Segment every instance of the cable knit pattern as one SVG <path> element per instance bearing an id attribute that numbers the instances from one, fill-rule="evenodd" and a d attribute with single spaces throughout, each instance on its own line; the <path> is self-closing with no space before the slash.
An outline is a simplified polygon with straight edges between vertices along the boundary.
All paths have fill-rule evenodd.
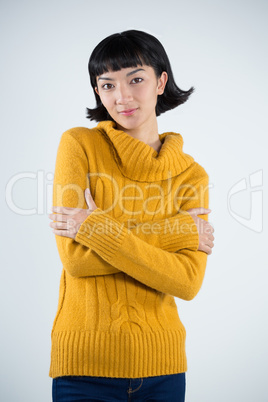
<path id="1" fill-rule="evenodd" d="M 184 153 L 182 135 L 175 133 L 166 133 L 158 135 L 163 145 L 158 153 L 152 147 L 122 131 L 116 129 L 114 121 L 101 122 L 94 128 L 75 127 L 63 133 L 58 148 L 53 186 L 53 205 L 87 209 L 83 191 L 88 187 L 98 208 L 91 213 L 80 226 L 75 239 L 54 235 L 62 265 L 58 307 L 52 330 L 51 362 L 49 375 L 53 378 L 66 375 L 80 375 L 110 377 L 136 378 L 179 373 L 187 370 L 185 347 L 186 331 L 179 317 L 174 297 L 189 300 L 193 299 L 201 288 L 205 273 L 207 254 L 198 250 L 199 236 L 193 218 L 186 210 L 197 207 L 209 207 L 208 176 L 204 168 L 196 162 L 193 157 Z M 207 221 L 209 215 L 199 215 Z"/>

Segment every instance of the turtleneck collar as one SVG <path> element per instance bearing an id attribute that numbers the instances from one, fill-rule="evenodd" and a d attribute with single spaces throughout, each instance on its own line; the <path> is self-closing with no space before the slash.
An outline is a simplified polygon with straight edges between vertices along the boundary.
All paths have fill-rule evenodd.
<path id="1" fill-rule="evenodd" d="M 143 182 L 152 182 L 165 180 L 178 175 L 187 169 L 194 161 L 193 157 L 183 152 L 183 138 L 179 133 L 167 132 L 159 135 L 159 138 L 162 143 L 159 153 L 149 145 L 140 140 L 135 138 L 123 131 L 116 129 L 116 123 L 112 121 L 101 121 L 97 126 L 97 128 L 107 140 L 112 147 L 114 155 L 117 161 L 118 167 L 123 175 L 133 180 Z"/>

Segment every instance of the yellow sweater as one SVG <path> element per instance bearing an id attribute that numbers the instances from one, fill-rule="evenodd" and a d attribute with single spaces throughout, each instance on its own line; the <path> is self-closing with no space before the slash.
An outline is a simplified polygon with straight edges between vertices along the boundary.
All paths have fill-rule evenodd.
<path id="1" fill-rule="evenodd" d="M 63 267 L 60 283 L 58 307 L 51 334 L 52 339 L 50 377 L 70 375 L 135 378 L 181 373 L 187 370 L 185 347 L 186 331 L 179 317 L 174 297 L 189 300 L 194 298 L 202 285 L 207 261 L 207 253 L 198 250 L 199 236 L 193 218 L 186 210 L 195 207 L 208 207 L 208 176 L 203 167 L 196 162 L 193 157 L 183 152 L 183 137 L 179 134 L 167 132 L 159 135 L 162 145 L 159 153 L 147 144 L 115 128 L 115 123 L 106 120 L 92 129 L 80 127 L 73 128 L 63 133 L 59 144 L 56 162 L 53 189 L 53 206 L 87 208 L 83 191 L 89 186 L 94 200 L 98 208 L 86 218 L 80 227 L 75 239 L 56 235 L 57 247 Z M 207 221 L 209 215 L 199 215 Z"/>

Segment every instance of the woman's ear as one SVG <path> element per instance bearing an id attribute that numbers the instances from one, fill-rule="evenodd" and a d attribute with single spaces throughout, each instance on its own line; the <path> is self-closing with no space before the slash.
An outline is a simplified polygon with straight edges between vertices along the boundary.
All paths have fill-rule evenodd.
<path id="1" fill-rule="evenodd" d="M 99 95 L 98 89 L 99 88 L 95 87 L 95 92 Z"/>
<path id="2" fill-rule="evenodd" d="M 163 71 L 161 75 L 158 80 L 157 94 L 160 95 L 162 95 L 164 92 L 166 84 L 168 80 L 168 76 L 167 72 Z"/>

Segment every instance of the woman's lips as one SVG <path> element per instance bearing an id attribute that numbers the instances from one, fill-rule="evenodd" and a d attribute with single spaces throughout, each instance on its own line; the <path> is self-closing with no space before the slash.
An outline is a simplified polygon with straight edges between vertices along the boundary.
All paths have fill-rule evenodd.
<path id="1" fill-rule="evenodd" d="M 129 109 L 127 110 L 126 110 L 119 112 L 121 114 L 127 116 L 134 114 L 137 109 Z"/>

